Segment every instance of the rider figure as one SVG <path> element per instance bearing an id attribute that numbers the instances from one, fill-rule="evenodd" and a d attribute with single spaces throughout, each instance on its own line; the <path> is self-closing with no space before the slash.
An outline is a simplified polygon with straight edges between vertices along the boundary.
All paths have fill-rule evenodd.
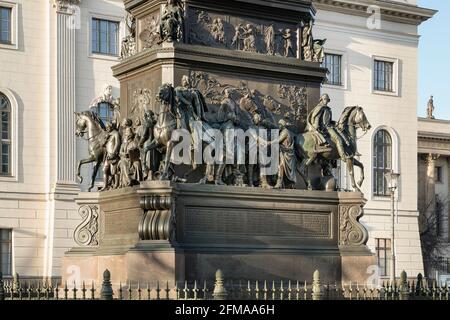
<path id="1" fill-rule="evenodd" d="M 323 94 L 317 106 L 312 110 L 308 116 L 308 131 L 316 133 L 320 143 L 320 146 L 316 153 L 319 153 L 329 151 L 330 146 L 327 137 L 335 143 L 339 154 L 342 160 L 346 160 L 350 158 L 350 155 L 345 151 L 345 146 L 349 146 L 349 142 L 336 130 L 334 122 L 332 120 L 332 112 L 328 104 L 331 101 L 328 94 Z"/>

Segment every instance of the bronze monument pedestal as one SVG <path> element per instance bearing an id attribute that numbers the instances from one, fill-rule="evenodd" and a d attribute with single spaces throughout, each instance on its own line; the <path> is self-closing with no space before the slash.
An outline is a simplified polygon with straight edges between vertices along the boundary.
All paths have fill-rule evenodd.
<path id="1" fill-rule="evenodd" d="M 153 181 L 135 187 L 101 193 L 81 193 L 77 201 L 81 210 L 95 210 L 99 217 L 81 224 L 92 228 L 77 229 L 78 234 L 93 232 L 89 236 L 96 239 L 98 245 L 70 250 L 64 258 L 63 271 L 70 265 L 80 266 L 82 280 L 100 280 L 103 272 L 107 268 L 112 272 L 114 282 L 169 282 L 189 280 L 212 280 L 217 269 L 222 269 L 230 280 L 309 280 L 316 269 L 320 271 L 324 282 L 356 281 L 362 283 L 370 276 L 366 273 L 367 267 L 375 264 L 375 259 L 365 245 L 368 233 L 358 221 L 362 214 L 365 201 L 359 193 L 326 192 L 297 190 L 269 190 L 265 189 L 176 183 Z M 91 227 L 98 222 L 99 228 Z"/>

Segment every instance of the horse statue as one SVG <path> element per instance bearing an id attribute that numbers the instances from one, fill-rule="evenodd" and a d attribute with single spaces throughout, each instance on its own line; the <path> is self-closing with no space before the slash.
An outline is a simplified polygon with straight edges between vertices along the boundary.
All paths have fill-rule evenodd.
<path id="1" fill-rule="evenodd" d="M 90 191 L 93 189 L 98 170 L 104 159 L 105 149 L 105 145 L 109 136 L 101 119 L 94 113 L 89 111 L 79 113 L 75 112 L 76 118 L 76 136 L 83 138 L 86 134 L 88 136 L 84 139 L 88 142 L 88 146 L 89 158 L 84 159 L 79 161 L 77 165 L 77 178 L 80 185 L 83 181 L 83 178 L 80 173 L 81 166 L 88 163 L 94 163 L 89 190 Z"/>
<path id="2" fill-rule="evenodd" d="M 345 146 L 346 151 L 349 156 L 348 159 L 341 159 L 337 149 L 336 145 L 333 141 L 329 141 L 330 145 L 329 149 L 322 152 L 318 153 L 316 148 L 317 144 L 317 140 L 313 132 L 307 132 L 297 135 L 295 140 L 296 150 L 299 156 L 301 164 L 300 167 L 303 168 L 316 161 L 324 163 L 329 163 L 330 161 L 341 160 L 346 163 L 351 180 L 352 186 L 355 191 L 361 192 L 360 188 L 364 180 L 364 167 L 362 163 L 354 157 L 357 155 L 357 136 L 356 132 L 358 128 L 366 132 L 372 128 L 367 119 L 362 107 L 355 106 L 345 108 L 336 126 L 337 131 L 350 143 Z M 361 172 L 361 176 L 358 182 L 355 181 L 354 166 L 360 167 Z M 312 185 L 308 179 L 307 183 L 309 188 Z"/>
<path id="3" fill-rule="evenodd" d="M 159 149 L 164 155 L 163 165 L 159 179 L 164 180 L 169 179 L 170 175 L 169 170 L 172 170 L 170 160 L 171 154 L 175 143 L 172 139 L 172 132 L 177 128 L 177 123 L 175 105 L 175 94 L 174 89 L 171 84 L 166 83 L 160 87 L 156 99 L 162 104 L 162 111 L 158 114 L 158 118 L 153 130 L 154 134 L 154 140 L 143 150 L 143 154 L 155 149 Z"/>

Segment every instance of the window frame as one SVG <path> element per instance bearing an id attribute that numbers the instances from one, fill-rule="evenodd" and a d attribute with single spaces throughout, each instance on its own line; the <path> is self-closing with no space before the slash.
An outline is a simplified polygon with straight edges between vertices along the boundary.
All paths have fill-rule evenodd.
<path id="1" fill-rule="evenodd" d="M 8 231 L 9 233 L 9 239 L 7 240 L 3 240 L 1 236 L 0 238 L 0 272 L 2 272 L 4 277 L 5 276 L 12 276 L 13 272 L 13 229 L 11 228 L 0 228 L 0 233 L 3 231 Z M 5 242 L 9 244 L 9 272 L 3 273 L 2 266 L 3 262 L 1 258 L 3 253 L 2 250 L 2 246 Z"/>
<path id="2" fill-rule="evenodd" d="M 384 129 L 380 129 L 376 133 L 372 142 L 373 152 L 373 164 L 372 168 L 373 174 L 372 193 L 377 197 L 389 197 L 390 195 L 385 178 L 385 174 L 393 170 L 393 139 L 389 132 Z M 377 184 L 378 179 L 377 178 L 380 171 L 382 171 L 382 178 L 384 189 L 384 193 L 378 193 L 379 189 L 380 189 Z M 378 166 L 379 161 L 377 152 L 381 150 L 379 149 L 382 148 L 383 154 L 382 167 Z M 384 131 L 383 142 L 377 144 L 376 137 Z M 387 154 L 390 153 L 390 156 Z"/>
<path id="3" fill-rule="evenodd" d="M 392 257 L 392 239 L 390 238 L 375 238 L 375 253 L 377 261 L 377 265 L 379 269 L 379 276 L 382 277 L 390 277 L 391 270 L 390 269 L 390 265 Z M 383 259 L 384 261 L 384 270 L 380 265 L 380 260 Z M 384 256 L 383 258 L 380 258 L 380 252 L 383 252 Z M 383 246 L 380 245 L 381 242 L 383 242 Z"/>
<path id="4" fill-rule="evenodd" d="M 374 178 L 375 180 L 374 171 L 375 161 L 374 154 L 374 140 L 377 133 L 381 130 L 386 130 L 390 134 L 392 142 L 392 169 L 395 172 L 400 173 L 399 162 L 399 156 L 400 152 L 399 143 L 399 137 L 397 133 L 393 128 L 386 126 L 382 125 L 377 127 L 372 131 L 370 143 L 370 162 L 370 189 L 370 200 L 375 201 L 379 201 L 390 202 L 390 196 L 377 196 L 374 192 Z M 397 193 L 397 201 L 401 200 L 402 185 L 400 180 L 399 184 L 396 191 Z"/>
<path id="5" fill-rule="evenodd" d="M 399 96 L 399 60 L 396 58 L 392 58 L 380 56 L 372 56 L 371 75 L 371 82 L 370 80 L 371 87 L 371 91 L 373 94 L 393 96 Z M 376 75 L 375 65 L 377 61 L 383 62 L 392 63 L 392 91 L 379 90 L 375 88 L 375 73 Z"/>
<path id="6" fill-rule="evenodd" d="M 18 145 L 17 126 L 17 111 L 18 105 L 17 100 L 14 95 L 12 91 L 6 88 L 0 87 L 0 94 L 4 95 L 8 99 L 9 103 L 10 111 L 10 124 L 9 122 L 10 129 L 10 133 L 9 137 L 10 143 L 10 169 L 9 175 L 4 175 L 0 174 L 0 181 L 11 182 L 17 182 L 18 178 L 17 167 L 18 169 L 17 160 Z"/>
<path id="7" fill-rule="evenodd" d="M 337 57 L 339 62 L 338 65 L 339 66 L 338 71 L 338 82 L 330 82 L 327 74 L 327 79 L 326 85 L 327 84 L 331 86 L 337 86 L 339 87 L 343 85 L 343 55 L 341 54 L 333 53 L 329 52 L 325 52 L 325 57 L 324 61 L 322 65 L 323 67 L 328 69 L 329 73 L 328 74 L 334 74 L 333 70 L 329 70 L 331 69 L 326 66 L 327 56 L 331 56 L 333 58 L 332 60 L 331 67 L 335 68 L 334 59 L 336 57 Z"/>
<path id="8" fill-rule="evenodd" d="M 340 85 L 330 84 L 326 82 L 323 83 L 322 87 L 324 88 L 340 90 L 347 90 L 348 88 L 348 65 L 347 52 L 345 51 L 331 49 L 327 49 L 324 54 L 328 54 L 337 55 L 341 56 L 341 83 Z"/>
<path id="9" fill-rule="evenodd" d="M 89 15 L 87 25 L 88 26 L 87 31 L 87 37 L 88 41 L 87 50 L 88 50 L 87 55 L 90 58 L 103 60 L 114 61 L 118 61 L 120 58 L 121 42 L 124 37 L 125 30 L 124 25 L 125 27 L 125 21 L 123 17 L 93 13 L 91 12 Z M 99 52 L 94 52 L 93 47 L 93 40 L 92 36 L 93 24 L 94 19 L 101 20 L 105 20 L 118 23 L 117 40 L 117 55 L 98 53 Z"/>
<path id="10" fill-rule="evenodd" d="M 12 117 L 11 113 L 12 109 L 11 103 L 6 95 L 5 95 L 0 92 L 0 99 L 4 99 L 6 102 L 6 110 L 0 109 L 0 176 L 7 177 L 11 176 L 12 170 L 11 166 L 12 162 L 12 129 L 11 131 L 12 123 Z M 7 163 L 8 171 L 4 173 L 3 170 L 3 148 L 4 144 L 9 146 L 8 157 Z M 8 117 L 7 122 L 7 129 L 6 127 L 7 138 L 3 137 L 4 128 L 3 125 L 3 113 L 7 114 Z"/>
<path id="11" fill-rule="evenodd" d="M 19 4 L 6 1 L 2 1 L 0 0 L 0 7 L 7 8 L 11 10 L 10 33 L 10 41 L 9 43 L 3 42 L 0 41 L 0 49 L 3 49 L 18 50 L 18 5 Z"/>

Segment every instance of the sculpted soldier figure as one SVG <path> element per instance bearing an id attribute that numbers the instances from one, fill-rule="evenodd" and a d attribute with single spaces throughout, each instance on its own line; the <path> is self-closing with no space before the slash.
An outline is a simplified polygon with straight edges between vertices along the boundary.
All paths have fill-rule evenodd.
<path id="1" fill-rule="evenodd" d="M 280 149 L 280 157 L 278 177 L 277 182 L 274 188 L 281 188 L 285 187 L 285 180 L 287 180 L 290 185 L 294 185 L 297 181 L 296 177 L 297 165 L 297 158 L 295 152 L 295 135 L 287 127 L 286 120 L 282 119 L 278 122 L 280 130 L 280 133 L 278 141 L 274 140 L 270 143 L 279 143 Z"/>
<path id="2" fill-rule="evenodd" d="M 243 34 L 243 28 L 242 24 L 239 24 L 239 25 L 235 27 L 235 34 L 232 40 L 232 47 L 234 47 L 238 50 L 242 50 L 243 48 L 242 44 Z"/>
<path id="3" fill-rule="evenodd" d="M 141 152 L 142 169 L 143 171 L 144 179 L 151 180 L 152 178 L 154 168 L 152 168 L 154 159 L 154 151 L 149 149 L 152 145 L 154 137 L 153 130 L 156 122 L 153 111 L 147 110 L 144 114 L 144 118 L 140 128 L 139 137 L 139 145 Z"/>
<path id="4" fill-rule="evenodd" d="M 232 91 L 229 89 L 224 89 L 224 96 L 217 114 L 218 121 L 220 125 L 220 129 L 222 133 L 225 138 L 224 149 L 224 156 L 227 149 L 226 143 L 229 142 L 226 138 L 227 132 L 229 130 L 235 129 L 239 123 L 238 112 L 238 108 L 237 104 L 232 97 Z M 215 174 L 215 184 L 219 185 L 224 184 L 223 179 L 223 174 L 226 167 L 225 160 L 224 158 L 224 163 L 219 165 Z M 238 165 L 232 165 L 233 173 L 241 178 L 241 174 L 238 169 Z"/>
<path id="5" fill-rule="evenodd" d="M 183 10 L 178 0 L 167 0 L 167 4 L 165 6 L 161 16 L 160 23 L 160 32 L 161 40 L 171 42 L 176 41 L 180 41 L 182 35 L 182 31 L 184 20 L 184 15 Z"/>
<path id="6" fill-rule="evenodd" d="M 245 28 L 243 33 L 244 41 L 244 51 L 254 52 L 258 51 L 256 49 L 256 32 L 255 28 L 251 24 L 247 24 Z"/>
<path id="7" fill-rule="evenodd" d="M 197 89 L 192 89 L 190 83 L 188 75 L 184 75 L 181 82 L 182 82 L 181 86 L 175 88 L 175 93 L 177 101 L 179 105 L 180 112 L 184 112 L 184 115 L 180 114 L 181 121 L 185 121 L 186 128 L 192 126 L 192 121 L 205 121 L 205 113 L 208 111 L 207 106 L 201 93 Z M 181 128 L 183 125 L 181 123 Z"/>
<path id="8" fill-rule="evenodd" d="M 340 157 L 344 160 L 349 158 L 350 156 L 346 153 L 345 146 L 349 146 L 349 142 L 338 132 L 332 120 L 332 113 L 331 109 L 328 105 L 330 101 L 328 94 L 322 95 L 318 104 L 310 113 L 307 119 L 308 125 L 307 130 L 316 134 L 320 144 L 319 148 L 316 148 L 316 152 L 319 153 L 326 151 L 329 147 L 327 139 L 328 138 L 335 143 Z"/>
<path id="9" fill-rule="evenodd" d="M 129 119 L 124 119 L 122 123 L 123 131 L 123 137 L 121 146 L 120 151 L 120 160 L 119 164 L 120 170 L 120 187 L 124 187 L 131 186 L 134 182 L 138 181 L 142 181 L 142 173 L 141 162 L 139 156 L 139 150 L 137 144 L 135 140 L 135 134 L 132 127 L 132 121 Z"/>
<path id="10" fill-rule="evenodd" d="M 266 49 L 268 54 L 273 55 L 275 54 L 275 34 L 276 36 L 275 30 L 273 25 L 271 23 L 271 25 L 265 28 L 265 39 Z"/>
<path id="11" fill-rule="evenodd" d="M 294 55 L 295 55 L 293 51 L 293 35 L 291 29 L 287 29 L 280 33 L 281 37 L 284 39 L 284 50 L 285 48 L 284 56 L 287 57 L 292 53 Z"/>
<path id="12" fill-rule="evenodd" d="M 120 135 L 118 131 L 112 124 L 108 122 L 105 126 L 106 130 L 109 134 L 105 145 L 106 153 L 104 161 L 103 172 L 103 177 L 104 187 L 99 191 L 104 191 L 110 188 L 116 189 L 119 185 L 119 176 L 118 171 L 119 153 L 121 145 L 121 139 Z"/>
<path id="13" fill-rule="evenodd" d="M 222 44 L 224 44 L 226 43 L 225 36 L 224 25 L 222 19 L 218 18 L 214 20 L 212 28 L 212 34 L 214 38 L 214 40 Z"/>

